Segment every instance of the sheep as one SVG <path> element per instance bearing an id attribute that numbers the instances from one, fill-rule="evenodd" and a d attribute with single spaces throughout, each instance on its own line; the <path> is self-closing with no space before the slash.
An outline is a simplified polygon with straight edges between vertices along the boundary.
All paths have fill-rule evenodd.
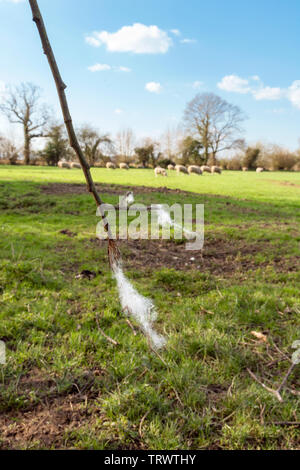
<path id="1" fill-rule="evenodd" d="M 71 168 L 69 162 L 63 161 L 59 161 L 58 163 L 58 167 L 61 168 L 66 168 L 70 169 Z"/>
<path id="2" fill-rule="evenodd" d="M 185 166 L 181 165 L 177 165 L 176 164 L 175 169 L 178 175 L 180 172 L 188 174 L 188 171 Z"/>
<path id="3" fill-rule="evenodd" d="M 243 167 L 242 170 L 244 172 L 248 171 L 248 167 Z"/>
<path id="4" fill-rule="evenodd" d="M 170 163 L 167 167 L 169 171 L 170 170 L 171 172 L 171 170 L 175 170 L 175 166 L 171 164 Z"/>
<path id="5" fill-rule="evenodd" d="M 124 169 L 128 170 L 129 168 L 128 164 L 126 163 L 120 163 L 119 166 L 120 169 Z"/>
<path id="6" fill-rule="evenodd" d="M 189 174 L 194 173 L 199 174 L 197 175 L 202 175 L 202 171 L 200 167 L 196 165 L 192 165 L 188 166 L 188 170 L 187 168 Z"/>
<path id="7" fill-rule="evenodd" d="M 70 166 L 72 167 L 70 168 L 74 168 L 81 169 L 81 165 L 79 163 L 75 162 L 71 162 Z"/>
<path id="8" fill-rule="evenodd" d="M 112 162 L 107 162 L 106 164 L 106 168 L 109 169 L 116 169 L 116 165 Z"/>
<path id="9" fill-rule="evenodd" d="M 214 173 L 212 174 L 216 173 L 221 174 L 222 172 L 221 168 L 217 166 L 212 166 L 211 171 L 211 173 Z"/>
<path id="10" fill-rule="evenodd" d="M 201 166 L 200 168 L 203 174 L 205 172 L 211 173 L 211 168 L 209 166 L 205 165 Z"/>
<path id="11" fill-rule="evenodd" d="M 264 168 L 263 167 L 259 167 L 257 168 L 256 169 L 256 173 L 260 173 L 264 171 Z"/>
<path id="12" fill-rule="evenodd" d="M 166 177 L 168 176 L 167 173 L 168 172 L 164 169 L 160 167 L 156 167 L 154 170 L 154 171 L 156 178 L 159 174 Z"/>

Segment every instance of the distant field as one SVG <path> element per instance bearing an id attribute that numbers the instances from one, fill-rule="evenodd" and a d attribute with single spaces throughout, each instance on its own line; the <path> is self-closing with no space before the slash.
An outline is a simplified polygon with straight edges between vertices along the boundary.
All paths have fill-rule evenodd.
<path id="1" fill-rule="evenodd" d="M 133 333 L 120 309 L 115 283 L 108 268 L 105 242 L 99 242 L 95 236 L 96 219 L 94 200 L 85 190 L 82 171 L 55 168 L 0 166 L 0 339 L 6 343 L 8 364 L 0 366 L 0 449 L 200 449 L 300 449 L 299 367 L 290 375 L 281 404 L 250 377 L 248 368 L 269 386 L 276 386 L 289 368 L 292 342 L 300 337 L 300 224 L 300 173 L 280 172 L 225 172 L 221 175 L 187 176 L 169 172 L 169 178 L 155 177 L 152 170 L 121 170 L 91 169 L 104 201 L 115 204 L 126 186 L 132 186 L 136 201 L 146 203 L 203 203 L 205 207 L 205 243 L 203 252 L 187 252 L 179 241 L 132 241 L 120 243 L 128 276 L 141 293 L 153 298 L 159 313 L 157 329 L 168 338 L 168 343 L 160 358 L 150 350 L 143 335 Z M 93 280 L 76 278 L 85 269 L 95 273 Z M 98 327 L 120 344 L 116 346 L 106 341 Z M 260 340 L 253 331 L 265 335 Z"/>
<path id="2" fill-rule="evenodd" d="M 160 176 L 155 178 L 153 170 L 108 170 L 104 168 L 93 168 L 91 172 L 96 182 L 130 185 L 142 185 L 155 187 L 165 186 L 169 188 L 201 193 L 231 196 L 242 199 L 266 200 L 275 201 L 285 200 L 299 202 L 300 196 L 300 172 L 265 172 L 258 175 L 254 172 L 224 171 L 222 175 L 211 175 L 206 173 L 202 176 L 194 175 L 177 175 L 175 171 L 169 171 L 167 178 Z M 70 170 L 51 167 L 26 167 L 0 166 L 0 175 L 2 180 L 46 182 L 84 183 L 84 176 L 81 170 L 75 169 Z"/>

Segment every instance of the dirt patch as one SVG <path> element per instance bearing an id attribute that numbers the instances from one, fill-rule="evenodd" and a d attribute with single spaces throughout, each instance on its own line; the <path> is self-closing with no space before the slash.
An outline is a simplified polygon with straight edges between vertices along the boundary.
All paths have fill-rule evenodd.
<path id="1" fill-rule="evenodd" d="M 5 415 L 0 418 L 0 449 L 4 450 L 36 448 L 52 448 L 61 449 L 66 447 L 66 434 L 79 428 L 95 419 L 95 413 L 91 416 L 89 411 L 85 407 L 85 398 L 77 395 L 69 395 L 66 397 L 57 397 L 50 400 L 45 403 L 38 404 L 35 408 L 27 411 L 14 411 Z"/>
<path id="2" fill-rule="evenodd" d="M 179 194 L 189 196 L 213 197 L 226 200 L 227 199 L 234 199 L 225 195 L 199 193 L 178 189 L 173 189 L 165 187 L 150 187 L 144 186 L 124 185 L 112 184 L 98 183 L 95 184 L 97 191 L 101 194 L 121 195 L 125 195 L 127 191 L 132 191 L 136 194 L 149 194 L 153 193 L 172 194 Z M 65 183 L 50 183 L 41 187 L 42 193 L 49 195 L 55 195 L 59 196 L 88 194 L 87 186 L 85 184 Z M 226 202 L 227 206 L 232 202 Z"/>
<path id="3" fill-rule="evenodd" d="M 143 271 L 150 271 L 166 267 L 182 270 L 198 269 L 202 271 L 207 271 L 215 275 L 233 275 L 238 272 L 240 277 L 247 276 L 247 271 L 267 266 L 273 266 L 278 272 L 299 271 L 300 255 L 290 259 L 279 254 L 274 259 L 274 247 L 268 239 L 261 239 L 256 243 L 250 243 L 244 240 L 231 240 L 230 238 L 210 239 L 206 236 L 203 250 L 197 251 L 185 251 L 185 243 L 179 244 L 171 241 L 137 240 L 120 241 L 120 247 L 124 254 L 125 263 L 127 267 Z M 223 199 L 222 203 L 232 212 L 243 213 L 248 212 L 259 213 L 258 208 L 244 207 L 237 206 L 232 199 L 222 195 L 207 195 L 163 187 L 127 186 L 112 184 L 97 184 L 97 189 L 102 193 L 117 195 L 123 195 L 131 189 L 136 194 L 157 193 L 191 195 L 202 197 L 211 197 Z M 87 194 L 86 184 L 51 183 L 41 187 L 43 192 L 49 195 L 70 195 Z M 257 254 L 268 255 L 269 260 L 257 262 L 255 258 Z M 101 248 L 106 248 L 106 243 L 93 238 L 90 242 L 99 244 Z M 277 229 L 281 228 L 286 229 L 285 222 L 276 225 Z M 280 214 L 271 214 L 275 218 L 281 218 Z M 241 230 L 249 226 L 240 226 Z M 263 222 L 262 227 L 267 226 Z M 264 215 L 266 211 L 264 207 Z"/>
<path id="4" fill-rule="evenodd" d="M 300 266 L 300 256 L 296 256 L 291 259 L 280 256 L 274 258 L 267 261 L 257 262 L 254 257 L 260 253 L 264 254 L 268 253 L 273 254 L 274 247 L 268 244 L 268 242 L 263 240 L 254 244 L 250 244 L 242 240 L 236 240 L 232 241 L 228 239 L 211 240 L 207 239 L 202 250 L 192 251 L 185 250 L 185 243 L 179 244 L 169 240 L 137 240 L 119 241 L 120 248 L 124 255 L 125 264 L 126 268 L 146 272 L 161 269 L 166 267 L 178 270 L 188 270 L 195 269 L 209 272 L 215 275 L 234 275 L 238 274 L 247 276 L 249 270 L 254 270 L 267 265 L 273 266 L 278 272 L 298 271 Z M 90 240 L 93 243 L 97 243 L 102 247 L 106 247 L 106 242 L 95 238 Z"/>
<path id="5" fill-rule="evenodd" d="M 66 235 L 70 237 L 75 237 L 77 234 L 74 232 L 69 231 L 71 230 L 65 229 L 58 232 L 65 235 Z"/>
<path id="6" fill-rule="evenodd" d="M 199 194 L 181 190 L 177 189 L 170 189 L 166 187 L 159 187 L 133 186 L 129 186 L 113 184 L 103 184 L 97 183 L 96 187 L 100 194 L 103 193 L 107 194 L 120 195 L 124 195 L 128 191 L 133 191 L 137 194 L 156 193 L 168 193 L 179 194 L 177 193 L 188 195 L 194 194 L 199 196 Z M 74 195 L 87 194 L 87 188 L 85 184 L 53 183 L 49 184 L 41 187 L 43 193 L 50 195 Z"/>
<path id="7" fill-rule="evenodd" d="M 0 450 L 11 449 L 44 448 L 52 448 L 61 449 L 66 447 L 66 434 L 92 422 L 100 414 L 99 410 L 90 411 L 86 405 L 99 395 L 93 388 L 95 377 L 104 374 L 100 368 L 86 371 L 79 377 L 74 377 L 73 383 L 65 390 L 59 393 L 55 378 L 47 376 L 38 369 L 34 368 L 27 374 L 21 377 L 16 386 L 18 395 L 27 396 L 32 393 L 39 398 L 39 403 L 29 404 L 19 410 L 14 409 L 0 414 Z"/>

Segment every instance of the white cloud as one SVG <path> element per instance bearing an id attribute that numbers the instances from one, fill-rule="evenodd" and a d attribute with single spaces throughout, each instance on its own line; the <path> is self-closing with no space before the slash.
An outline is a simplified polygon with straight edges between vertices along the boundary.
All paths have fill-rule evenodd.
<path id="1" fill-rule="evenodd" d="M 298 108 L 300 108 L 300 80 L 295 80 L 289 88 L 288 87 L 287 94 L 288 98 L 293 105 Z"/>
<path id="2" fill-rule="evenodd" d="M 111 66 L 107 64 L 102 64 L 98 63 L 92 66 L 89 66 L 88 69 L 89 70 L 92 72 L 103 71 L 107 71 L 112 69 L 112 67 Z"/>
<path id="3" fill-rule="evenodd" d="M 158 94 L 162 91 L 162 87 L 160 83 L 156 82 L 149 82 L 145 85 L 145 89 L 150 92 L 152 93 L 156 93 Z"/>
<path id="4" fill-rule="evenodd" d="M 252 90 L 253 95 L 256 100 L 279 100 L 283 95 L 283 91 L 281 88 L 277 87 L 271 87 L 267 86 L 256 90 Z"/>
<path id="5" fill-rule="evenodd" d="M 123 113 L 123 110 L 119 108 L 117 108 L 116 110 L 115 108 L 115 112 L 114 110 L 115 114 L 119 114 L 118 115 Z"/>
<path id="6" fill-rule="evenodd" d="M 189 44 L 198 42 L 194 39 L 184 38 L 186 39 L 182 39 L 180 42 L 183 44 Z"/>
<path id="7" fill-rule="evenodd" d="M 257 75 L 252 76 L 249 80 L 241 78 L 235 75 L 225 76 L 217 85 L 221 89 L 230 92 L 250 94 L 258 101 L 266 100 L 273 101 L 277 101 L 281 99 L 288 99 L 292 105 L 300 109 L 300 80 L 296 80 L 287 88 L 264 86 L 259 76 Z M 273 113 L 279 113 L 278 109 L 274 109 Z M 251 84 L 250 80 L 256 82 L 256 85 Z"/>
<path id="8" fill-rule="evenodd" d="M 131 72 L 131 69 L 127 67 L 122 66 L 118 66 L 120 67 L 117 67 L 117 71 L 118 70 L 122 72 Z"/>
<path id="9" fill-rule="evenodd" d="M 199 89 L 203 84 L 203 82 L 199 81 L 194 81 L 192 85 L 193 88 L 195 89 Z"/>
<path id="10" fill-rule="evenodd" d="M 98 63 L 96 64 L 88 67 L 88 68 L 91 72 L 106 71 L 115 70 L 113 71 L 126 72 L 131 72 L 131 69 L 127 67 L 121 66 L 111 66 L 107 64 L 102 64 Z"/>
<path id="11" fill-rule="evenodd" d="M 88 44 L 95 47 L 99 47 L 101 44 L 101 42 L 96 38 L 92 36 L 87 36 L 85 39 Z"/>
<path id="12" fill-rule="evenodd" d="M 180 36 L 181 34 L 181 32 L 177 29 L 171 29 L 170 32 L 176 36 Z"/>
<path id="13" fill-rule="evenodd" d="M 236 75 L 227 75 L 229 76 L 224 76 L 222 80 L 216 85 L 221 89 L 230 92 L 245 94 L 249 93 L 251 90 L 249 86 L 249 81 L 245 79 L 243 79 Z"/>
<path id="14" fill-rule="evenodd" d="M 22 3 L 26 1 L 24 0 L 0 0 L 0 2 L 4 2 L 15 3 Z"/>
<path id="15" fill-rule="evenodd" d="M 278 87 L 262 86 L 262 82 L 255 88 L 253 87 L 248 79 L 244 79 L 236 75 L 229 75 L 224 77 L 217 85 L 220 89 L 230 92 L 245 94 L 251 93 L 256 100 L 278 100 L 283 97 L 285 91 Z M 255 75 L 250 78 L 254 81 L 260 82 L 260 76 Z"/>
<path id="16" fill-rule="evenodd" d="M 86 37 L 86 42 L 93 46 L 98 47 L 104 44 L 109 52 L 131 52 L 137 54 L 151 54 L 166 53 L 172 44 L 172 40 L 166 32 L 153 25 L 149 26 L 139 23 L 135 23 L 131 26 L 124 26 L 115 33 L 110 33 L 107 31 L 97 31 Z"/>

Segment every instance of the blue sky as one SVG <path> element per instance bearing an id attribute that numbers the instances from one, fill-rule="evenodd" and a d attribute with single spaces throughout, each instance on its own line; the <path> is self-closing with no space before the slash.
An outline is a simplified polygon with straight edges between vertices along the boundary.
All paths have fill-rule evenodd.
<path id="1" fill-rule="evenodd" d="M 244 125 L 246 139 L 250 142 L 261 140 L 283 144 L 293 149 L 297 147 L 300 136 L 300 86 L 299 35 L 300 5 L 299 0 L 107 0 L 40 0 L 39 3 L 64 81 L 68 86 L 67 93 L 74 122 L 78 124 L 87 122 L 113 134 L 123 127 L 132 127 L 138 136 L 159 136 L 168 127 L 180 123 L 185 105 L 198 92 L 210 91 L 218 94 L 230 102 L 239 105 L 248 117 Z M 35 25 L 31 19 L 31 12 L 27 1 L 0 0 L 0 92 L 7 84 L 31 81 L 42 87 L 45 101 L 49 102 L 60 116 L 55 89 L 46 59 L 42 52 Z M 6 125 L 1 117 L 2 129 Z"/>

